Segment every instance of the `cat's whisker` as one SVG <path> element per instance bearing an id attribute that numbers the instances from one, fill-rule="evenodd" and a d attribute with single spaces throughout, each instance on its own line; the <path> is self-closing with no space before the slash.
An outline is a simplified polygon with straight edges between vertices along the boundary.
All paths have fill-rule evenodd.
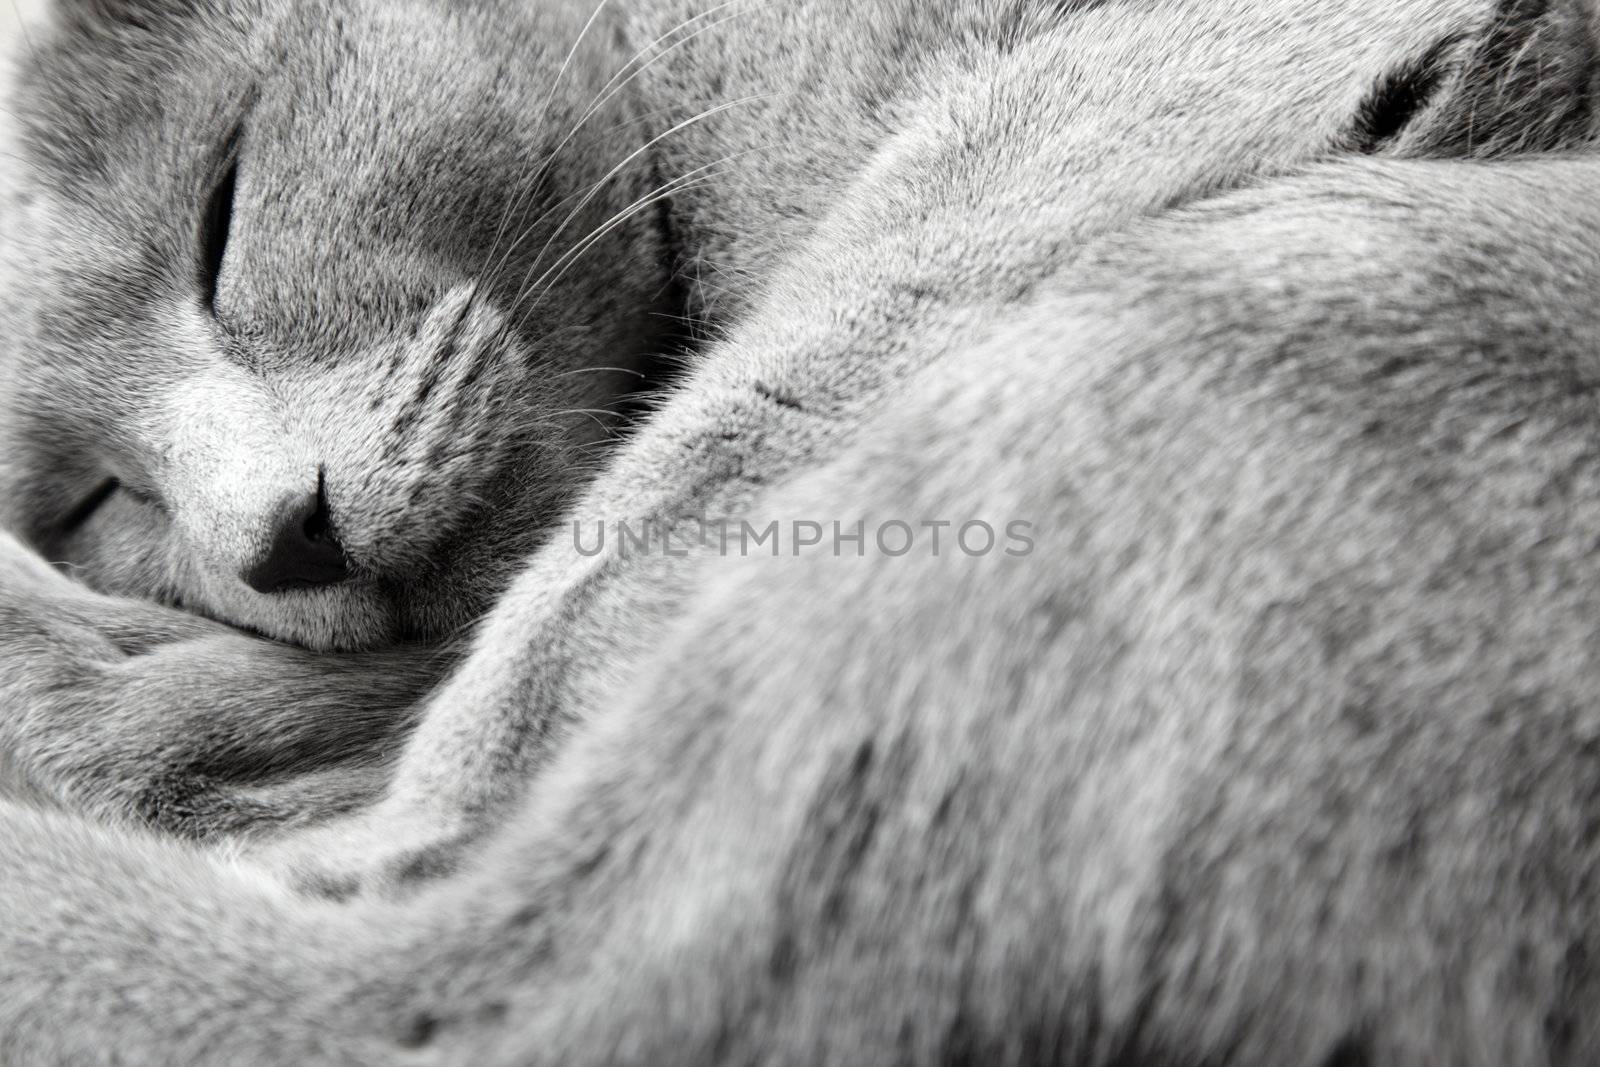
<path id="1" fill-rule="evenodd" d="M 635 202 L 616 214 L 582 240 L 538 278 L 518 294 L 517 305 L 536 293 L 542 293 L 524 312 L 524 317 L 542 305 L 543 293 L 560 280 L 586 253 L 612 232 L 644 211 L 669 199 L 676 194 L 705 183 L 709 180 L 708 176 L 696 181 L 680 181 L 676 184 L 661 187 L 655 192 Z"/>
<path id="2" fill-rule="evenodd" d="M 551 418 L 561 418 L 572 415 L 585 415 L 595 419 L 604 416 L 614 418 L 622 418 L 618 413 L 609 409 L 599 408 L 592 408 L 574 407 L 559 410 L 551 414 Z"/>
<path id="3" fill-rule="evenodd" d="M 540 277 L 522 288 L 514 304 L 520 304 L 532 294 L 545 289 L 564 276 L 571 266 L 604 237 L 643 211 L 660 203 L 679 193 L 708 181 L 715 176 L 712 170 L 746 153 L 737 153 L 690 171 L 658 187 L 619 211 L 583 238 L 552 264 Z"/>
<path id="4" fill-rule="evenodd" d="M 666 30 L 634 52 L 601 88 L 600 92 L 604 93 L 634 64 L 638 62 L 669 38 L 687 29 L 696 23 L 732 6 L 739 4 L 743 0 L 725 0 L 723 2 L 689 16 Z M 660 56 L 655 56 L 646 62 L 646 66 Z"/>
<path id="5" fill-rule="evenodd" d="M 546 206 L 538 215 L 523 226 L 516 237 L 506 248 L 492 268 L 487 266 L 487 256 L 482 278 L 491 278 L 505 269 L 512 256 L 539 227 L 557 213 L 582 197 L 586 191 L 580 188 Z M 673 108 L 659 108 L 618 121 L 598 132 L 599 139 L 603 140 L 632 126 L 647 124 L 651 120 L 672 112 Z M 555 153 L 551 152 L 545 163 L 531 173 L 531 178 L 520 181 L 506 210 L 507 218 L 521 207 L 527 195 L 537 184 Z M 497 234 L 496 247 L 502 238 Z"/>
<path id="6" fill-rule="evenodd" d="M 572 250 L 576 256 L 570 254 L 551 266 L 552 272 L 558 269 L 557 279 L 585 252 L 618 225 L 676 193 L 692 187 L 710 178 L 711 174 L 697 175 L 701 171 L 707 171 L 742 154 L 736 153 L 690 172 L 664 184 L 619 212 L 591 233 L 582 246 Z M 502 339 L 525 327 L 529 317 L 543 305 L 545 296 L 541 293 L 539 297 L 514 316 L 508 316 L 502 331 Z M 514 309 L 542 287 L 545 275 L 540 280 L 523 288 L 511 305 Z M 560 334 L 548 333 L 543 336 L 546 343 Z"/>
<path id="7" fill-rule="evenodd" d="M 652 56 L 613 87 L 608 83 L 601 91 L 602 95 L 593 103 L 574 129 L 574 133 L 594 114 L 600 110 L 633 81 L 670 54 L 701 35 L 712 31 L 736 19 L 740 12 L 735 12 L 699 28 L 675 41 Z M 681 24 L 679 28 L 685 28 L 693 22 L 710 14 L 739 2 L 741 0 L 730 0 Z M 661 37 L 647 46 L 645 50 L 657 47 L 669 34 Z M 638 60 L 637 56 L 630 63 Z"/>
<path id="8" fill-rule="evenodd" d="M 539 255 L 535 257 L 528 271 L 529 277 L 538 269 L 554 240 L 579 212 L 587 201 L 591 199 L 598 193 L 605 183 L 617 174 L 628 160 L 626 159 L 604 177 L 597 181 L 591 189 L 582 194 L 576 193 L 572 194 L 558 202 L 544 212 L 528 226 L 524 233 L 502 259 L 502 267 L 517 244 L 520 244 L 538 225 L 562 207 L 570 203 L 581 195 L 584 201 L 574 208 L 567 218 L 541 249 Z M 660 135 L 645 146 L 647 148 L 659 141 L 686 128 L 718 111 L 758 100 L 775 98 L 786 94 L 779 92 L 774 92 L 727 102 L 681 123 Z M 624 221 L 626 216 L 630 213 L 635 213 L 659 203 L 663 197 L 646 194 L 627 209 L 609 221 L 614 222 Z M 673 181 L 684 181 L 693 177 L 697 172 L 738 157 L 744 153 L 734 153 L 704 167 L 680 176 Z M 658 111 L 650 112 L 645 115 L 619 123 L 611 129 L 618 129 L 636 122 L 644 121 L 669 109 L 659 109 Z M 529 286 L 525 284 L 518 294 L 513 304 L 520 304 L 538 285 Z M 768 145 L 763 145 L 746 151 L 751 152 L 763 150 L 772 147 Z M 588 249 L 586 245 L 582 248 L 576 248 L 571 250 L 580 254 Z M 564 268 L 556 274 L 556 278 L 562 276 L 565 272 Z M 558 267 L 562 261 L 558 261 L 551 269 Z M 662 186 L 657 192 L 663 191 L 667 186 Z M 540 302 L 536 301 L 533 307 L 538 307 Z M 595 231 L 591 231 L 591 236 L 595 236 Z M 563 256 L 563 261 L 568 257 Z M 636 151 L 634 155 L 640 154 Z M 671 284 L 670 281 L 664 284 Z"/>
<path id="9" fill-rule="evenodd" d="M 706 179 L 709 175 L 697 177 L 696 172 L 690 172 L 661 185 L 640 197 L 594 228 L 558 259 L 537 280 L 526 281 L 517 294 L 512 306 L 516 307 L 533 294 L 544 288 L 552 273 L 561 270 L 575 251 L 587 247 L 588 243 L 603 236 L 665 197 L 693 186 Z M 539 264 L 536 260 L 533 269 L 537 269 Z M 707 168 L 695 168 L 699 171 Z"/>
<path id="10" fill-rule="evenodd" d="M 656 54 L 608 91 L 603 87 L 601 91 L 603 95 L 595 101 L 567 135 L 553 151 L 550 158 L 554 158 L 590 120 L 596 114 L 632 81 L 673 51 L 700 35 L 715 29 L 737 17 L 738 11 L 709 25 L 697 29 Z M 495 268 L 496 273 L 503 268 L 510 256 L 536 227 L 548 219 L 553 212 L 572 200 L 570 195 L 547 210 L 531 223 L 510 247 Z M 641 116 L 618 123 L 603 132 L 610 133 L 669 111 L 671 109 L 659 109 Z M 680 28 L 686 27 L 694 21 L 741 0 L 729 0 L 724 3 L 680 24 Z M 535 257 L 535 269 L 549 246 L 571 220 L 570 216 L 541 250 L 539 257 Z M 661 36 L 646 48 L 655 47 L 671 33 Z M 601 179 L 597 186 L 614 177 L 614 172 Z M 574 211 L 581 210 L 588 198 Z M 638 59 L 637 54 L 631 62 Z"/>
<path id="11" fill-rule="evenodd" d="M 536 267 L 554 242 L 601 192 L 607 184 L 626 169 L 628 165 L 651 152 L 661 142 L 691 127 L 732 109 L 765 98 L 762 94 L 722 103 L 709 108 L 677 124 L 633 150 L 601 177 L 552 234 L 534 261 Z"/>
<path id="12" fill-rule="evenodd" d="M 714 176 L 714 170 L 745 155 L 764 150 L 771 146 L 759 146 L 737 153 L 732 153 L 684 173 L 646 193 L 591 231 L 558 259 L 535 281 L 522 287 L 513 305 L 519 304 L 531 294 L 543 288 L 554 272 L 557 277 L 572 256 L 586 250 L 589 244 L 644 209 L 653 206 L 668 196 L 698 184 Z M 530 270 L 537 269 L 542 259 L 542 254 Z"/>
<path id="13" fill-rule="evenodd" d="M 551 379 L 562 379 L 579 375 L 601 373 L 613 373 L 633 375 L 641 379 L 646 379 L 648 375 L 635 369 L 611 366 L 589 366 L 582 367 L 551 375 Z"/>
<path id="14" fill-rule="evenodd" d="M 610 0 L 599 0 L 568 51 L 538 111 L 542 114 L 548 110 L 579 49 L 593 26 Z M 559 151 L 559 147 L 548 158 L 537 174 L 507 203 L 489 251 L 485 258 L 484 267 L 493 259 L 508 223 L 523 196 L 535 186 Z"/>
<path id="15" fill-rule="evenodd" d="M 521 205 L 530 191 L 535 188 L 564 149 L 595 115 L 624 87 L 646 69 L 671 51 L 667 49 L 660 51 L 616 84 L 627 70 L 663 41 L 700 20 L 742 0 L 726 0 L 726 2 L 684 20 L 637 51 L 625 61 L 597 93 L 595 100 L 526 180 L 508 203 L 491 250 L 485 261 L 486 268 L 503 238 L 505 224 Z M 520 234 L 492 270 L 497 273 L 504 268 L 506 262 L 534 228 L 550 216 L 554 209 L 564 205 L 571 198 L 566 198 L 557 205 L 543 213 Z M 601 0 L 584 29 L 586 34 L 607 0 Z M 636 120 L 627 120 L 603 132 L 612 133 Z M 576 42 L 568 56 L 568 64 L 578 46 Z M 562 72 L 568 67 L 564 62 Z M 662 109 L 653 115 L 670 109 Z"/>

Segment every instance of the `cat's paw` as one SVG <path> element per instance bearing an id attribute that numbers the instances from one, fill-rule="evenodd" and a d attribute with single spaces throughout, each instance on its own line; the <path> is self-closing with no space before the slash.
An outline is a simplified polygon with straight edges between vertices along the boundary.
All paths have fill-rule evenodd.
<path id="1" fill-rule="evenodd" d="M 132 656 L 145 654 L 167 643 L 224 631 L 220 626 L 159 605 L 99 595 L 53 567 L 11 535 L 0 533 L 0 741 L 5 740 L 4 730 L 41 713 L 70 714 L 88 711 L 75 705 L 100 701 L 104 672 Z"/>
<path id="2" fill-rule="evenodd" d="M 450 662 L 447 653 L 404 649 L 358 654 L 319 654 L 249 635 L 159 604 L 98 594 L 54 569 L 13 539 L 0 534 L 0 795 L 144 824 L 185 837 L 252 837 L 310 824 L 375 800 L 387 771 L 387 760 L 415 719 L 416 702 Z"/>
<path id="3" fill-rule="evenodd" d="M 97 654 L 137 655 L 171 642 L 234 632 L 221 625 L 157 603 L 103 595 L 94 591 L 53 566 L 13 536 L 0 531 L 0 656 L 11 646 L 24 645 L 41 637 L 65 642 L 65 650 L 75 647 Z"/>
<path id="4" fill-rule="evenodd" d="M 37 801 L 58 799 L 59 790 L 48 769 L 62 731 L 74 732 L 93 719 L 102 672 L 125 655 L 117 644 L 88 621 L 74 584 L 13 538 L 0 533 L 0 795 Z"/>
<path id="5" fill-rule="evenodd" d="M 183 796 L 201 796 L 206 782 L 202 746 L 228 737 L 209 710 L 223 706 L 225 668 L 237 677 L 241 657 L 223 660 L 218 642 L 246 643 L 250 640 L 220 625 L 160 605 L 98 594 L 56 569 L 14 538 L 0 533 L 0 796 L 106 815 L 141 817 L 151 797 L 172 794 L 181 783 Z"/>
<path id="6" fill-rule="evenodd" d="M 87 610 L 76 585 L 11 536 L 0 533 L 0 733 L 43 705 L 53 705 L 92 668 L 122 656 L 118 645 L 94 625 L 93 613 Z"/>

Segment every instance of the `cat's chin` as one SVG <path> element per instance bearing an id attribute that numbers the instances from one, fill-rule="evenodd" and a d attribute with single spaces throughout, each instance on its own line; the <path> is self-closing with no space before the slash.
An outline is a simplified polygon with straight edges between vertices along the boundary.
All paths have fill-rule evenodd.
<path id="1" fill-rule="evenodd" d="M 404 640 L 399 607 L 376 587 L 361 583 L 349 583 L 335 587 L 317 588 L 263 595 L 244 589 L 209 589 L 172 598 L 175 606 L 257 636 L 321 652 L 359 652 L 391 647 Z"/>

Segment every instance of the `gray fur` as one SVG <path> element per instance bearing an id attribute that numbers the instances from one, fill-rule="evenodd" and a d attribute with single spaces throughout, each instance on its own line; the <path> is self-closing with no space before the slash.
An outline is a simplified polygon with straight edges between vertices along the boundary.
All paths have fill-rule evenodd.
<path id="1" fill-rule="evenodd" d="M 536 554 L 422 715 L 383 799 L 368 812 L 228 859 L 74 818 L 8 809 L 0 826 L 0 1059 L 12 1061 L 447 1063 L 1588 1063 L 1600 1056 L 1593 1004 L 1597 596 L 1592 559 L 1600 465 L 1594 395 L 1600 224 L 1590 126 L 1594 36 L 1587 6 L 1510 3 L 810 3 L 746 6 L 674 49 L 695 7 L 661 0 L 634 11 L 633 41 L 667 38 L 641 89 L 680 122 L 723 100 L 756 101 L 688 126 L 658 146 L 668 178 L 717 162 L 713 179 L 673 200 L 700 311 L 719 339 L 575 505 L 582 518 L 790 517 L 1028 516 L 1040 531 L 1033 556 L 583 557 L 559 538 Z M 57 580 L 12 549 L 0 574 L 14 632 L 35 621 L 93 633 L 95 621 L 52 608 Z M 1365 102 L 1419 62 L 1440 64 L 1411 121 L 1389 131 Z M 361 893 L 341 905 L 293 893 L 283 879 Z M 2 652 L 37 673 L 45 650 L 7 639 Z"/>

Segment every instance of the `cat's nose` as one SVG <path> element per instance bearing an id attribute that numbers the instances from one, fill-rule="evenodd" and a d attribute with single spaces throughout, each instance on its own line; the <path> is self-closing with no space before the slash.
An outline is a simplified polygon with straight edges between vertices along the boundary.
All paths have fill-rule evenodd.
<path id="1" fill-rule="evenodd" d="M 242 573 L 243 580 L 251 589 L 264 594 L 276 594 L 294 590 L 338 584 L 350 578 L 349 562 L 331 527 L 325 496 L 320 487 L 305 497 L 284 501 L 271 528 L 270 539 L 262 555 Z"/>

